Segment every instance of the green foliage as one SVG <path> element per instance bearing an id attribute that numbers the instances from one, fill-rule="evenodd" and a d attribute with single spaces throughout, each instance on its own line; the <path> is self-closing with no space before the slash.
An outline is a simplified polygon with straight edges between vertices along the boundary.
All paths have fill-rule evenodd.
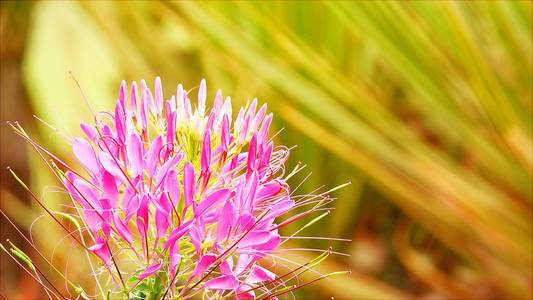
<path id="1" fill-rule="evenodd" d="M 135 299 L 150 300 L 155 300 L 160 299 L 165 292 L 166 286 L 163 285 L 163 281 L 161 280 L 160 276 L 155 276 L 144 280 L 137 286 L 135 288 L 131 293 L 131 298 Z"/>

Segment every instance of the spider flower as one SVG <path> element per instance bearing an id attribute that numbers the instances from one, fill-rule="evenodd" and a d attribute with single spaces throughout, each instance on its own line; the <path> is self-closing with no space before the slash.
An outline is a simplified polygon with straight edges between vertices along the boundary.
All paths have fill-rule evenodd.
<path id="1" fill-rule="evenodd" d="M 142 80 L 139 87 L 134 81 L 129 90 L 123 80 L 113 113 L 100 113 L 95 116 L 95 124 L 80 124 L 85 136 L 72 139 L 72 151 L 88 175 L 82 175 L 68 166 L 69 171 L 59 174 L 92 241 L 86 248 L 100 259 L 102 271 L 115 281 L 115 292 L 130 297 L 153 299 L 167 298 L 186 299 L 198 294 L 208 298 L 254 299 L 267 297 L 274 298 L 295 288 L 285 284 L 285 280 L 258 262 L 276 251 L 282 242 L 279 229 L 315 210 L 305 211 L 280 223 L 278 217 L 294 209 L 314 202 L 309 199 L 300 204 L 295 200 L 286 181 L 285 164 L 290 150 L 284 146 L 275 146 L 269 135 L 273 115 L 267 112 L 266 103 L 260 107 L 256 98 L 235 113 L 229 96 L 224 99 L 221 90 L 217 91 L 212 107 L 208 109 L 206 81 L 202 80 L 198 90 L 197 103 L 193 104 L 190 99 L 191 93 L 178 84 L 176 94 L 165 100 L 159 76 L 153 93 Z M 116 263 L 119 252 L 127 252 L 127 262 Z M 289 273 L 289 279 L 298 275 Z"/>

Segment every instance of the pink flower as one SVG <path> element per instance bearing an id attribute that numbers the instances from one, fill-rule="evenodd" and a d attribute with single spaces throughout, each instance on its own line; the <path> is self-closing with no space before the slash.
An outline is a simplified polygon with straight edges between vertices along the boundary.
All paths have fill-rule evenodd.
<path id="1" fill-rule="evenodd" d="M 112 272 L 110 243 L 132 253 L 130 262 L 135 265 L 138 283 L 125 289 L 134 295 L 143 288 L 142 281 L 157 277 L 171 294 L 192 295 L 198 292 L 211 293 L 239 298 L 254 298 L 258 295 L 268 295 L 275 292 L 266 286 L 276 279 L 276 274 L 257 263 L 260 259 L 273 253 L 283 241 L 277 229 L 285 225 L 277 222 L 277 218 L 296 207 L 288 185 L 282 175 L 289 150 L 285 147 L 276 147 L 268 135 L 273 116 L 267 113 L 267 104 L 258 107 L 257 98 L 240 110 L 233 122 L 231 101 L 228 96 L 224 102 L 220 89 L 216 94 L 213 107 L 208 110 L 206 81 L 202 80 L 198 92 L 198 103 L 193 105 L 186 90 L 178 84 L 177 93 L 165 101 L 159 76 L 155 81 L 155 90 L 153 94 L 143 80 L 139 88 L 134 81 L 128 98 L 126 83 L 122 82 L 113 114 L 98 114 L 93 125 L 81 124 L 86 137 L 72 139 L 73 152 L 87 173 L 86 177 L 71 171 L 65 172 L 64 185 L 83 213 L 82 218 L 96 243 L 90 248 Z"/>

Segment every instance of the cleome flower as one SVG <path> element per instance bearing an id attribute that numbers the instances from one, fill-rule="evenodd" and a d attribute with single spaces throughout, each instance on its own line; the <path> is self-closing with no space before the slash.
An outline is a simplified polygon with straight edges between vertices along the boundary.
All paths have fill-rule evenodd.
<path id="1" fill-rule="evenodd" d="M 234 299 L 277 298 L 299 287 L 288 282 L 326 257 L 331 251 L 326 251 L 316 259 L 281 276 L 268 269 L 277 263 L 263 263 L 262 258 L 271 257 L 283 242 L 279 229 L 313 212 L 319 211 L 332 200 L 323 194 L 295 199 L 286 181 L 294 172 L 285 177 L 285 164 L 290 150 L 284 146 L 276 146 L 269 135 L 273 114 L 267 112 L 266 104 L 259 107 L 256 99 L 239 109 L 235 119 L 230 97 L 224 98 L 218 89 L 211 110 L 207 109 L 207 92 L 205 79 L 199 86 L 196 106 L 190 101 L 191 94 L 178 84 L 177 93 L 165 101 L 160 78 L 156 77 L 153 94 L 143 79 L 139 86 L 133 82 L 129 91 L 123 80 L 113 113 L 99 113 L 95 115 L 95 124 L 80 124 L 86 136 L 71 139 L 72 151 L 87 174 L 82 175 L 36 144 L 31 144 L 40 152 L 53 157 L 67 171 L 62 171 L 54 163 L 53 167 L 73 201 L 73 207 L 88 236 L 86 249 L 98 257 L 102 267 L 95 271 L 95 277 L 108 276 L 108 280 L 98 280 L 99 289 L 106 298 L 121 297 L 136 299 L 187 299 L 197 295 L 211 299 Z M 281 222 L 279 217 L 296 208 L 299 213 Z M 101 282 L 112 282 L 107 287 Z M 26 136 L 21 128 L 18 133 Z"/>

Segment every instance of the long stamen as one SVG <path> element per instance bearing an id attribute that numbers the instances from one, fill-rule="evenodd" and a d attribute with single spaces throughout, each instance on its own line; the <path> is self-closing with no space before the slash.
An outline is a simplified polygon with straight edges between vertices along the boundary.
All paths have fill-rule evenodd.
<path id="1" fill-rule="evenodd" d="M 208 112 L 206 82 L 202 81 L 198 88 L 198 104 L 191 103 L 190 93 L 179 84 L 176 97 L 164 101 L 160 77 L 156 78 L 154 94 L 141 80 L 140 94 L 136 83 L 132 83 L 129 100 L 126 82 L 122 81 L 114 112 L 94 112 L 77 79 L 70 73 L 94 118 L 94 125 L 81 125 L 88 138 L 77 138 L 71 142 L 77 159 L 81 162 L 84 176 L 32 139 L 18 123 L 10 124 L 15 133 L 28 142 L 64 187 L 73 205 L 63 205 L 67 210 L 74 209 L 75 213 L 52 212 L 12 173 L 31 195 L 64 230 L 83 246 L 102 298 L 122 293 L 127 297 L 140 297 L 146 288 L 154 288 L 159 295 L 189 299 L 200 293 L 205 297 L 227 297 L 237 290 L 235 286 L 247 285 L 244 278 L 255 277 L 257 281 L 249 291 L 262 290 L 262 297 L 291 293 L 297 286 L 287 286 L 288 282 L 309 271 L 322 275 L 312 268 L 331 254 L 338 254 L 329 249 L 315 259 L 297 267 L 282 276 L 275 276 L 260 260 L 267 257 L 284 268 L 297 263 L 276 254 L 287 251 L 319 251 L 318 249 L 280 248 L 289 239 L 308 239 L 342 241 L 347 239 L 295 236 L 334 210 L 330 204 L 335 199 L 326 194 L 335 190 L 319 193 L 320 188 L 307 195 L 295 195 L 312 174 L 307 175 L 293 187 L 286 182 L 307 167 L 300 162 L 291 170 L 285 164 L 293 147 L 274 145 L 273 138 L 283 130 L 269 136 L 272 114 L 267 114 L 266 105 L 259 106 L 257 99 L 249 100 L 233 120 L 230 97 L 223 101 L 221 91 L 217 92 L 213 108 Z M 291 235 L 282 237 L 277 230 L 307 217 L 312 213 L 320 214 Z M 76 225 L 79 236 L 69 231 L 56 215 L 64 216 Z M 120 268 L 117 261 L 124 267 L 122 250 L 136 271 L 132 274 Z M 106 266 L 95 271 L 88 254 L 97 255 Z M 88 236 L 96 243 L 90 250 L 85 247 L 84 236 Z M 46 122 L 36 117 L 43 124 L 70 140 L 71 139 Z M 290 212 L 299 212 L 281 221 L 277 218 Z M 180 264 L 172 275 L 178 260 Z M 106 296 L 103 286 L 109 289 Z"/>
<path id="2" fill-rule="evenodd" d="M 301 265 L 294 269 L 286 273 L 285 274 L 275 278 L 264 283 L 264 285 L 268 285 L 272 283 L 278 282 L 284 278 L 293 274 L 297 274 L 298 276 L 297 272 L 304 267 L 307 271 L 309 269 L 308 266 L 313 267 L 311 266 L 316 265 L 318 264 L 327 258 L 331 253 L 331 247 L 315 258 L 302 265 Z M 243 291 L 236 295 L 237 296 L 244 294 L 257 289 L 261 287 L 262 286 L 257 286 L 257 287 L 247 290 Z"/>
<path id="3" fill-rule="evenodd" d="M 0 212 L 3 216 L 15 229 L 24 240 L 35 250 L 37 254 L 61 276 L 64 280 L 68 282 L 69 285 L 75 289 L 81 288 L 77 285 L 76 285 L 71 281 L 48 260 L 37 248 L 22 232 L 13 222 L 4 212 L 1 208 Z"/>
<path id="4" fill-rule="evenodd" d="M 256 225 L 267 215 L 270 210 L 268 210 L 263 213 L 262 214 L 254 224 L 235 242 L 225 251 L 214 260 L 216 261 L 220 260 L 220 262 L 208 272 L 189 289 L 192 290 L 206 278 L 222 263 L 222 259 L 220 258 L 224 258 L 226 254 L 233 250 L 244 237 L 251 232 Z M 181 295 L 185 292 L 186 288 L 183 288 Z"/>
<path id="5" fill-rule="evenodd" d="M 180 262 L 176 271 L 170 282 L 170 283 L 166 289 L 164 294 L 163 295 L 161 299 L 165 299 L 166 296 L 168 292 L 174 283 L 174 282 L 176 278 L 179 273 L 182 264 L 182 260 L 180 260 Z"/>
<path id="6" fill-rule="evenodd" d="M 303 287 L 324 279 L 330 277 L 338 275 L 351 274 L 351 271 L 341 271 L 339 272 L 335 272 L 324 275 L 303 284 L 298 285 L 294 285 L 290 288 L 275 294 L 269 295 L 258 300 L 270 299 L 275 298 Z"/>
<path id="7" fill-rule="evenodd" d="M 15 178 L 24 188 L 37 203 L 49 214 L 56 223 L 68 233 L 69 231 L 51 212 L 33 193 L 23 182 L 15 173 L 9 166 L 8 169 Z M 78 238 L 73 237 L 74 240 L 80 245 L 86 249 L 86 246 L 77 239 Z"/>
<path id="8" fill-rule="evenodd" d="M 0 249 L 4 251 L 13 261 L 17 264 L 31 277 L 38 283 L 46 290 L 54 295 L 56 298 L 61 299 L 56 293 L 47 286 L 31 272 L 12 255 L 0 242 Z"/>
<path id="9" fill-rule="evenodd" d="M 107 248 L 116 270 L 120 279 L 120 281 L 124 289 L 125 294 L 127 290 L 127 287 L 122 276 L 122 274 L 116 262 L 113 254 L 110 249 L 108 241 L 105 239 L 104 239 Z"/>

